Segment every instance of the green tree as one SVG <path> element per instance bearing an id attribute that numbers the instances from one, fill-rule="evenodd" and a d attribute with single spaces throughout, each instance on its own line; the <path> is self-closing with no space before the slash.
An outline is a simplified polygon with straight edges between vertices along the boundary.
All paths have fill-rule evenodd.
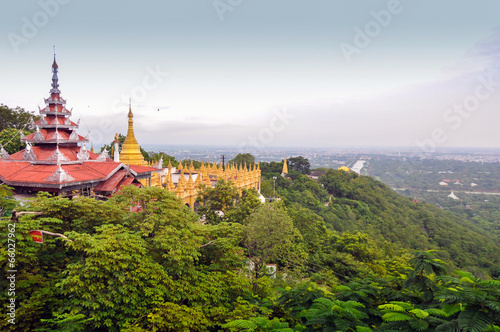
<path id="1" fill-rule="evenodd" d="M 447 312 L 450 317 L 450 321 L 439 327 L 439 330 L 484 331 L 500 331 L 500 280 L 490 280 L 477 278 L 468 272 L 460 271 L 455 271 L 458 277 L 443 277 L 444 285 L 436 294 L 435 298 L 440 301 L 444 301 L 445 304 L 442 309 Z"/>
<path id="2" fill-rule="evenodd" d="M 148 253 L 148 242 L 142 238 L 140 233 L 134 232 L 120 225 L 104 225 L 98 227 L 95 235 L 72 233 L 67 233 L 74 241 L 67 244 L 73 250 L 84 253 L 82 261 L 69 264 L 66 273 L 66 277 L 61 281 L 62 293 L 70 299 L 71 311 L 92 319 L 88 323 L 90 328 L 102 328 L 113 329 L 126 323 L 132 323 L 139 317 L 146 314 L 154 308 L 154 302 L 166 302 L 165 294 L 173 292 L 173 281 L 162 266 Z"/>
<path id="3" fill-rule="evenodd" d="M 262 204 L 251 214 L 250 214 L 245 222 L 246 230 L 246 236 L 243 242 L 244 247 L 247 248 L 247 253 L 252 266 L 253 277 L 256 281 L 262 274 L 262 269 L 266 263 L 280 263 L 291 265 L 299 263 L 302 253 L 295 250 L 294 245 L 296 240 L 301 238 L 300 233 L 294 226 L 293 222 L 284 209 L 278 204 Z M 257 289 L 257 284 L 255 280 L 254 284 L 254 293 Z"/>
<path id="4" fill-rule="evenodd" d="M 21 150 L 26 146 L 21 142 L 20 137 L 20 130 L 13 128 L 6 128 L 0 132 L 0 143 L 9 154 L 12 154 Z M 25 136 L 31 133 L 27 130 L 21 130 Z"/>
<path id="5" fill-rule="evenodd" d="M 358 331 L 362 332 L 371 330 L 363 320 L 369 317 L 360 309 L 364 308 L 364 305 L 355 301 L 343 301 L 326 298 L 317 298 L 311 308 L 303 311 L 301 314 L 307 319 L 306 325 L 314 327 L 315 329 L 321 327 L 325 331 Z"/>
<path id="6" fill-rule="evenodd" d="M 201 184 L 197 202 L 202 203 L 197 211 L 198 215 L 205 218 L 210 224 L 217 224 L 221 222 L 232 222 L 243 223 L 244 219 L 257 208 L 260 204 L 258 197 L 258 193 L 253 189 L 242 189 L 240 195 L 237 188 L 233 183 L 219 180 L 213 188 Z"/>
<path id="7" fill-rule="evenodd" d="M 37 121 L 40 117 L 34 115 L 34 112 L 30 112 L 26 111 L 22 108 L 18 107 L 14 108 L 10 108 L 4 104 L 0 104 L 0 132 L 5 129 L 10 128 L 20 130 L 30 130 L 32 121 Z"/>
<path id="8" fill-rule="evenodd" d="M 239 196 L 238 190 L 234 184 L 221 180 L 216 183 L 215 187 L 208 187 L 205 185 L 200 186 L 199 194 L 196 201 L 202 204 L 197 211 L 200 216 L 205 216 L 205 219 L 212 224 L 216 224 L 227 220 L 226 213 L 236 205 L 236 201 Z"/>
<path id="9" fill-rule="evenodd" d="M 227 164 L 243 165 L 246 163 L 247 167 L 248 166 L 255 164 L 255 156 L 249 153 L 243 153 L 245 154 L 239 153 L 236 157 L 227 162 Z"/>
<path id="10" fill-rule="evenodd" d="M 246 331 L 250 332 L 254 331 L 265 332 L 293 332 L 296 330 L 289 328 L 288 322 L 282 322 L 277 318 L 271 319 L 264 317 L 252 317 L 247 320 L 236 320 L 226 324 L 221 327 L 225 328 L 234 329 L 238 329 L 238 331 Z"/>
<path id="11" fill-rule="evenodd" d="M 269 162 L 261 162 L 260 164 L 260 168 L 263 175 L 266 175 L 267 178 L 271 177 L 273 176 L 267 173 L 278 173 L 275 175 L 280 175 L 282 171 L 283 167 L 283 162 L 278 162 L 273 161 Z"/>
<path id="12" fill-rule="evenodd" d="M 417 301 L 431 302 L 434 296 L 434 292 L 438 289 L 434 277 L 442 275 L 446 272 L 445 262 L 435 257 L 436 251 L 434 250 L 428 250 L 426 251 L 416 251 L 413 255 L 409 262 L 412 269 L 408 275 L 408 277 L 404 284 L 404 286 L 410 289 L 414 289 L 418 295 Z"/>
<path id="13" fill-rule="evenodd" d="M 441 318 L 447 317 L 447 313 L 442 310 L 434 308 L 428 308 L 420 309 L 409 303 L 394 301 L 389 302 L 391 303 L 380 305 L 379 308 L 385 323 L 381 326 L 381 330 L 396 331 L 433 331 L 436 327 L 441 325 L 447 321 Z"/>
<path id="14" fill-rule="evenodd" d="M 306 320 L 300 313 L 304 310 L 310 309 L 316 299 L 326 296 L 327 293 L 326 289 L 321 288 L 313 282 L 299 283 L 298 285 L 288 286 L 284 289 L 280 289 L 281 296 L 278 299 L 278 305 L 282 306 L 291 317 L 291 321 L 295 324 L 305 324 Z"/>
<path id="15" fill-rule="evenodd" d="M 349 172 L 334 170 L 329 170 L 323 175 L 319 178 L 319 182 L 324 185 L 325 189 L 332 195 L 336 197 L 345 197 L 352 198 L 352 187 L 350 181 L 353 179 L 357 178 L 357 174 L 353 172 Z"/>
<path id="16" fill-rule="evenodd" d="M 65 199 L 41 194 L 31 205 L 31 209 L 44 212 L 42 217 L 22 216 L 16 227 L 16 267 L 20 271 L 16 277 L 17 325 L 7 324 L 5 311 L 0 314 L 2 331 L 31 331 L 41 327 L 58 331 L 119 330 L 142 331 L 154 329 L 177 331 L 201 331 L 216 330 L 228 320 L 245 319 L 253 315 L 255 306 L 241 300 L 251 289 L 251 279 L 237 273 L 245 261 L 244 250 L 237 245 L 243 240 L 243 226 L 239 224 L 200 225 L 199 218 L 176 197 L 161 188 L 136 188 L 130 185 L 105 203 L 86 198 Z M 73 242 L 66 242 L 60 238 L 45 237 L 43 244 L 34 243 L 27 234 L 31 228 L 66 234 Z M 4 272 L 7 268 L 6 221 L 1 221 L 0 269 Z M 8 301 L 7 292 L 1 292 L 0 301 Z M 2 277 L 0 287 L 5 288 L 9 280 Z M 140 206 L 138 212 L 130 212 L 130 208 Z"/>
<path id="17" fill-rule="evenodd" d="M 161 158 L 163 161 L 162 167 L 167 167 L 169 163 L 169 161 L 173 168 L 174 167 L 178 167 L 179 161 L 177 161 L 174 157 L 163 152 L 158 152 L 158 153 L 151 151 L 147 152 L 148 156 L 149 157 L 145 158 L 146 160 L 152 162 L 150 163 L 156 164 Z M 200 167 L 195 163 L 194 163 L 194 167 Z"/>
<path id="18" fill-rule="evenodd" d="M 294 170 L 306 175 L 310 174 L 311 170 L 311 166 L 309 161 L 307 158 L 300 156 L 296 157 L 293 157 L 288 159 L 288 166 L 290 170 Z"/>
<path id="19" fill-rule="evenodd" d="M 5 185 L 0 185 L 0 217 L 2 217 L 8 214 L 10 214 L 10 212 L 16 205 L 16 203 L 13 198 L 13 188 L 9 187 Z"/>

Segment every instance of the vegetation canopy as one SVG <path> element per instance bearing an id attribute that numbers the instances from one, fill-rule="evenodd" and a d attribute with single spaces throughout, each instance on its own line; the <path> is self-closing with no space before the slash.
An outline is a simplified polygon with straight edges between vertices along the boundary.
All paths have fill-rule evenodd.
<path id="1" fill-rule="evenodd" d="M 16 239 L 16 325 L 10 324 L 5 310 L 0 313 L 1 331 L 345 331 L 500 331 L 500 311 L 499 248 L 493 237 L 454 214 L 404 198 L 374 179 L 343 171 L 328 170 L 316 181 L 299 171 L 290 169 L 290 176 L 281 177 L 282 163 L 262 163 L 262 194 L 268 196 L 273 189 L 280 200 L 261 202 L 255 190 L 240 190 L 229 182 L 219 181 L 215 187 L 199 187 L 198 210 L 193 212 L 171 193 L 161 188 L 127 187 L 105 202 L 83 197 L 69 199 L 42 193 L 21 208 L 41 215 L 20 215 L 13 237 L 9 237 L 8 224 L 14 222 L 7 217 L 1 218 L 0 287 L 8 290 L 8 239 Z M 11 188 L 0 186 L 0 203 L 3 212 L 13 208 Z M 64 234 L 71 242 L 59 237 L 44 236 L 42 245 L 31 240 L 30 229 Z M 0 301 L 9 303 L 9 292 L 1 292 Z"/>

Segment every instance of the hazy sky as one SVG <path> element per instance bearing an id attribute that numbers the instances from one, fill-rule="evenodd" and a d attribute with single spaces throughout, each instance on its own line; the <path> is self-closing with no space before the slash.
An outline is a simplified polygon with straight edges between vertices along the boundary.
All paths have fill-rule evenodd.
<path id="1" fill-rule="evenodd" d="M 500 1 L 424 1 L 246 0 L 119 1 L 42 0 L 37 1 L 10 1 L 2 4 L 0 14 L 0 102 L 11 107 L 20 106 L 28 110 L 37 110 L 50 89 L 52 48 L 55 43 L 59 68 L 60 88 L 69 108 L 73 108 L 73 121 L 82 118 L 80 134 L 91 132 L 95 146 L 111 141 L 115 132 L 126 133 L 128 98 L 132 98 L 136 136 L 142 144 L 206 144 L 239 146 L 243 149 L 264 146 L 421 146 L 428 151 L 436 146 L 500 147 L 500 20 Z"/>

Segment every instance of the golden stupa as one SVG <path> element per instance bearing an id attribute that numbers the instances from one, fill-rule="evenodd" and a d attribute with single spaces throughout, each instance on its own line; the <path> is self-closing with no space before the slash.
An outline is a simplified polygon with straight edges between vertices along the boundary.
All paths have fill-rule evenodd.
<path id="1" fill-rule="evenodd" d="M 217 166 L 215 162 L 206 166 L 203 161 L 199 169 L 194 168 L 192 159 L 189 165 L 180 161 L 177 168 L 173 167 L 169 159 L 168 167 L 163 167 L 163 160 L 162 158 L 154 165 L 147 162 L 142 155 L 139 143 L 135 137 L 133 126 L 133 114 L 130 106 L 128 117 L 128 131 L 119 156 L 119 161 L 127 165 L 136 166 L 148 166 L 155 169 L 152 173 L 150 179 L 146 179 L 138 180 L 145 186 L 155 186 L 163 188 L 171 192 L 182 200 L 184 204 L 194 209 L 198 192 L 199 186 L 204 185 L 209 187 L 213 187 L 216 181 L 223 179 L 233 183 L 239 188 L 240 196 L 243 189 L 254 189 L 260 192 L 261 176 L 260 165 L 250 165 L 249 169 L 246 164 L 242 165 Z M 288 173 L 287 167 L 285 158 L 283 172 Z M 115 138 L 116 144 L 119 141 Z"/>
<path id="2" fill-rule="evenodd" d="M 283 164 L 282 174 L 280 175 L 285 176 L 283 175 L 288 174 L 287 160 L 285 157 Z"/>
<path id="3" fill-rule="evenodd" d="M 145 160 L 141 152 L 139 143 L 136 139 L 134 134 L 133 123 L 133 114 L 130 105 L 128 116 L 128 130 L 126 138 L 122 145 L 121 151 L 119 157 L 121 162 L 127 165 L 148 166 L 148 164 Z"/>

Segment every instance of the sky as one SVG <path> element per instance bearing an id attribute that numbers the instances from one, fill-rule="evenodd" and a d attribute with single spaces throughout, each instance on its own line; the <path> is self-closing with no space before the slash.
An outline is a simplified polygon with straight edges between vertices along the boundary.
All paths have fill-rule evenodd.
<path id="1" fill-rule="evenodd" d="M 150 0 L 146 1 L 41 0 L 4 2 L 0 12 L 0 103 L 33 111 L 43 106 L 49 91 L 54 44 L 56 48 L 60 88 L 69 108 L 73 108 L 73 120 L 81 119 L 79 134 L 90 133 L 95 146 L 109 143 L 117 132 L 126 134 L 129 99 L 132 105 L 136 137 L 141 144 L 237 146 L 242 152 L 277 146 L 326 147 L 349 146 L 408 146 L 428 152 L 447 147 L 481 147 L 500 148 L 500 26 L 498 1 L 423 1 L 400 0 L 379 1 L 319 0 L 313 1 L 283 0 Z"/>

